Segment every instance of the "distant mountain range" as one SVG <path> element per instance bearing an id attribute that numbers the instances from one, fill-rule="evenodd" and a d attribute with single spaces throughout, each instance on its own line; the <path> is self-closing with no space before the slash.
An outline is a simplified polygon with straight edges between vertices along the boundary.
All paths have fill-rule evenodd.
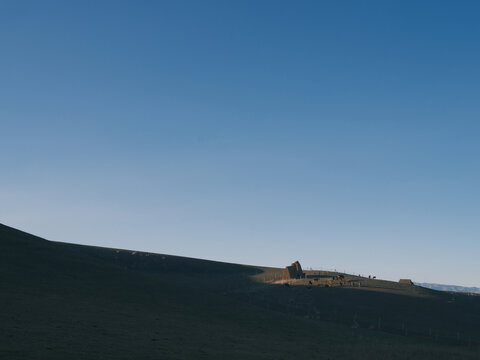
<path id="1" fill-rule="evenodd" d="M 476 293 L 480 294 L 480 288 L 476 287 L 468 287 L 452 285 L 439 284 L 425 283 L 416 283 L 415 281 L 415 285 L 436 290 L 443 291 L 459 292 L 466 293 Z"/>

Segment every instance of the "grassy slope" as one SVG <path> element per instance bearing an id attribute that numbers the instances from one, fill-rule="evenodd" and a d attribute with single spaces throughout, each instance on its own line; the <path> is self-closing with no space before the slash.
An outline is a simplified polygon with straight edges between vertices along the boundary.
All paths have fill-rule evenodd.
<path id="1" fill-rule="evenodd" d="M 277 309 L 286 308 L 298 315 L 308 315 L 312 317 L 344 323 L 351 325 L 354 315 L 362 328 L 378 328 L 379 321 L 382 331 L 399 334 L 406 334 L 423 338 L 431 338 L 454 344 L 463 343 L 477 343 L 480 339 L 480 297 L 461 294 L 439 292 L 418 287 L 377 280 L 362 279 L 362 288 L 328 288 L 312 286 L 310 290 L 306 286 L 276 287 L 269 287 L 263 291 L 261 302 Z M 293 305 L 287 302 L 294 299 Z"/>
<path id="2" fill-rule="evenodd" d="M 4 226 L 0 225 L 0 358 L 11 359 L 84 359 L 91 358 L 114 359 L 188 359 L 195 358 L 216 359 L 284 359 L 294 357 L 302 359 L 399 359 L 403 358 L 434 359 L 478 359 L 478 350 L 462 346 L 449 346 L 409 337 L 403 337 L 361 329 L 353 330 L 347 326 L 330 322 L 309 320 L 280 311 L 267 310 L 262 302 L 269 295 L 250 279 L 256 273 L 257 278 L 277 270 L 158 255 L 141 255 L 88 247 L 82 247 L 50 242 Z M 268 287 L 268 291 L 283 291 L 284 288 Z M 254 293 L 246 297 L 244 293 Z"/>
<path id="3" fill-rule="evenodd" d="M 386 281 L 369 279 L 351 275 L 346 275 L 346 279 L 361 283 L 361 288 L 326 288 L 317 286 L 307 289 L 309 279 L 296 282 L 295 286 L 287 288 L 269 283 L 281 277 L 282 269 L 247 266 L 164 255 L 64 244 L 68 248 L 128 269 L 132 269 L 154 275 L 159 278 L 227 295 L 268 309 L 351 325 L 354 315 L 362 328 L 378 328 L 379 320 L 382 331 L 398 334 L 405 334 L 455 344 L 479 343 L 480 339 L 480 297 L 461 294 L 433 291 L 429 289 Z M 331 276 L 336 274 L 322 271 L 320 276 Z"/>

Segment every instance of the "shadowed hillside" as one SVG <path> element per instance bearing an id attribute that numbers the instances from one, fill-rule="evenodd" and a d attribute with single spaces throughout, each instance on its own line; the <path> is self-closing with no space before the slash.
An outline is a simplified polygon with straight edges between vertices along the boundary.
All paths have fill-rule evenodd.
<path id="1" fill-rule="evenodd" d="M 439 292 L 417 286 L 412 286 L 393 282 L 343 274 L 345 284 L 352 283 L 356 286 L 335 286 L 325 287 L 323 282 L 311 281 L 319 277 L 330 278 L 340 274 L 323 271 L 307 271 L 307 279 L 291 281 L 289 288 L 279 283 L 283 269 L 249 266 L 158 254 L 151 254 L 142 252 L 63 244 L 67 248 L 125 268 L 147 273 L 164 280 L 208 290 L 265 308 L 313 319 L 337 322 L 352 325 L 354 319 L 361 328 L 375 329 L 390 333 L 431 339 L 454 344 L 462 343 L 467 344 L 478 343 L 480 336 L 480 297 L 470 295 Z"/>
<path id="2" fill-rule="evenodd" d="M 0 225 L 0 328 L 0 357 L 6 359 L 87 359 L 92 358 L 115 359 L 223 359 L 227 357 L 234 359 L 381 359 L 477 359 L 479 355 L 477 323 L 480 312 L 480 297 L 444 293 L 386 282 L 359 278 L 360 288 L 310 286 L 308 279 L 292 282 L 289 287 L 278 283 L 282 269 L 247 266 L 180 257 L 52 242 Z M 352 329 L 353 319 L 359 325 Z M 433 328 L 431 335 L 426 328 Z"/>

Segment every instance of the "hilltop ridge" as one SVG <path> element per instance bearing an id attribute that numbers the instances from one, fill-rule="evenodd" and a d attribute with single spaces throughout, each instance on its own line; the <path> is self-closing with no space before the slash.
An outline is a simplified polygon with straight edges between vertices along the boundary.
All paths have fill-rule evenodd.
<path id="1" fill-rule="evenodd" d="M 479 334 L 477 328 L 480 305 L 478 298 L 460 294 L 454 295 L 418 287 L 358 277 L 361 287 L 313 286 L 312 276 L 336 277 L 338 273 L 304 271 L 307 277 L 288 282 L 289 286 L 277 283 L 284 269 L 225 263 L 167 255 L 52 242 L 0 224 L 0 335 L 0 357 L 12 359 L 48 358 L 53 359 L 77 359 L 102 357 L 106 359 L 150 358 L 181 359 L 201 358 L 266 359 L 311 359 L 380 359 L 398 358 L 399 353 L 410 359 L 477 359 Z"/>

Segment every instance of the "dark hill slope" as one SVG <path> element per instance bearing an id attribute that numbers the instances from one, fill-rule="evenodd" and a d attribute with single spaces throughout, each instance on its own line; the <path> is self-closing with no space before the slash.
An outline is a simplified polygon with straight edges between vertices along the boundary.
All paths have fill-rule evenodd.
<path id="1" fill-rule="evenodd" d="M 66 244 L 61 244 L 67 248 L 121 267 L 149 274 L 161 279 L 222 294 L 244 302 L 252 303 L 265 308 L 300 316 L 352 325 L 354 318 L 360 327 L 379 329 L 385 332 L 418 337 L 456 344 L 467 344 L 478 343 L 480 339 L 480 296 L 442 292 L 411 285 L 344 274 L 346 282 L 350 280 L 362 286 L 358 287 L 333 287 L 315 286 L 314 277 L 334 277 L 338 273 L 307 271 L 308 279 L 294 281 L 289 288 L 274 283 L 281 278 L 283 269 L 249 266 L 158 254 Z"/>
<path id="2" fill-rule="evenodd" d="M 69 245 L 50 242 L 0 224 L 0 359 L 191 359 L 195 358 L 214 359 L 288 359 L 294 357 L 298 359 L 407 359 L 474 359 L 478 357 L 477 349 L 460 346 L 449 346 L 360 329 L 353 330 L 346 326 L 306 319 L 260 307 L 210 289 L 203 289 L 195 280 L 191 287 L 186 279 L 198 277 L 198 271 L 180 273 L 178 283 L 173 275 L 165 276 L 159 271 L 148 271 L 137 265 L 137 269 L 88 253 L 98 248 L 83 247 L 81 251 Z M 259 268 L 208 262 L 203 262 L 206 268 L 226 267 L 213 277 L 218 284 L 229 268 L 233 274 L 249 278 L 250 274 L 263 271 Z M 253 282 L 249 291 L 265 288 Z M 202 268 L 202 260 L 192 260 L 196 267 Z M 202 276 L 200 283 L 208 283 Z"/>
<path id="3" fill-rule="evenodd" d="M 115 249 L 64 243 L 56 243 L 59 247 L 111 264 L 121 268 L 152 275 L 158 278 L 191 286 L 223 293 L 227 290 L 236 290 L 244 288 L 249 288 L 256 283 L 254 275 L 276 273 L 281 274 L 282 270 L 280 269 L 234 264 L 207 260 L 129 250 Z"/>

